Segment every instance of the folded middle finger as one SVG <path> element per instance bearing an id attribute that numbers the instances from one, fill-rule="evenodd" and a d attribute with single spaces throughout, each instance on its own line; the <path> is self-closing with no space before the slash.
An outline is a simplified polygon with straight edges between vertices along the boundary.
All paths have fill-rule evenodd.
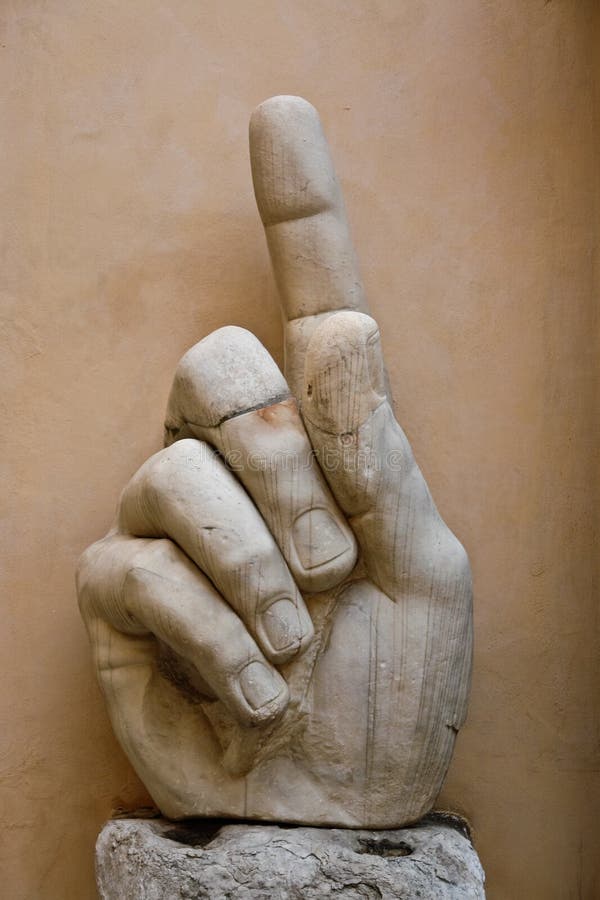
<path id="1" fill-rule="evenodd" d="M 306 592 L 317 592 L 329 589 L 341 582 L 353 569 L 357 553 L 355 539 L 316 462 L 310 442 L 284 377 L 266 350 L 250 332 L 236 327 L 225 327 L 213 333 L 189 350 L 179 364 L 170 397 L 166 423 L 168 440 L 177 440 L 179 433 L 190 433 L 211 443 L 225 458 L 252 498 L 280 548 L 299 587 Z"/>

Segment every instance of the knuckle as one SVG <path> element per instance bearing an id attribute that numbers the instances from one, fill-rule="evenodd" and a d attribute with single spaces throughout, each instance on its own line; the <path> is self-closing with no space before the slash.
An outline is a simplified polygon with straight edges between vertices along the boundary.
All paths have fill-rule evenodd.
<path id="1" fill-rule="evenodd" d="M 199 465 L 203 449 L 199 441 L 192 439 L 183 439 L 151 456 L 138 470 L 124 489 L 119 502 L 119 516 L 121 525 L 127 529 L 140 521 L 155 522 L 160 508 L 172 497 L 174 484 L 181 479 L 182 471 Z"/>
<path id="2" fill-rule="evenodd" d="M 167 489 L 172 476 L 173 465 L 172 461 L 175 455 L 174 448 L 179 445 L 175 444 L 171 447 L 162 450 L 155 454 L 146 461 L 138 471 L 130 483 L 130 485 L 140 491 L 151 491 L 155 496 L 159 496 Z"/>
<path id="3" fill-rule="evenodd" d="M 78 560 L 76 566 L 76 581 L 78 589 L 79 589 L 87 582 L 92 565 L 95 558 L 95 544 L 92 544 L 83 551 Z"/>
<path id="4" fill-rule="evenodd" d="M 180 358 L 175 371 L 173 382 L 173 387 L 175 391 L 184 395 L 201 380 L 202 374 L 200 368 L 200 364 L 202 356 L 202 342 L 200 341 L 187 350 L 185 354 Z"/>
<path id="5" fill-rule="evenodd" d="M 174 480 L 184 471 L 190 468 L 196 468 L 202 464 L 206 453 L 206 449 L 202 442 L 192 438 L 184 438 L 153 455 L 142 467 L 139 472 L 145 487 L 153 491 L 156 495 L 161 496 L 170 493 Z"/>
<path id="6" fill-rule="evenodd" d="M 131 618 L 126 609 L 126 594 L 131 592 L 130 581 L 133 580 L 134 585 L 143 583 L 143 557 L 154 542 L 117 534 L 109 534 L 86 549 L 78 562 L 76 577 L 78 601 L 82 616 L 86 621 L 92 618 L 99 618 L 111 624 L 118 629 L 127 631 L 131 630 L 132 624 Z"/>
<path id="7" fill-rule="evenodd" d="M 101 615 L 105 602 L 105 597 L 113 592 L 114 572 L 114 563 L 113 540 L 107 536 L 90 545 L 81 555 L 76 566 L 76 590 L 80 612 L 84 620 L 94 616 Z"/>
<path id="8" fill-rule="evenodd" d="M 88 597 L 93 590 L 98 579 L 99 558 L 105 545 L 105 539 L 103 538 L 87 547 L 80 556 L 77 562 L 75 575 L 77 592 L 80 605 L 85 597 Z"/>

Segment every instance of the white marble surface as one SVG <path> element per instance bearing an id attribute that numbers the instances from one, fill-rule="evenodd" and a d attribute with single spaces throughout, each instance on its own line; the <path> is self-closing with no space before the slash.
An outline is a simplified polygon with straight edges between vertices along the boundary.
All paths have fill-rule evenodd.
<path id="1" fill-rule="evenodd" d="M 368 316 L 340 193 L 316 111 L 300 98 L 278 97 L 261 104 L 251 121 L 251 154 L 255 189 L 286 317 L 287 379 L 255 337 L 238 326 L 219 329 L 192 348 L 177 367 L 166 418 L 166 448 L 150 458 L 132 478 L 121 496 L 115 528 L 83 555 L 78 574 L 80 604 L 115 733 L 160 809 L 169 817 L 228 816 L 312 824 L 383 828 L 414 822 L 431 808 L 441 786 L 466 709 L 471 663 L 471 577 L 466 551 L 441 519 L 390 404 L 377 324 Z"/>

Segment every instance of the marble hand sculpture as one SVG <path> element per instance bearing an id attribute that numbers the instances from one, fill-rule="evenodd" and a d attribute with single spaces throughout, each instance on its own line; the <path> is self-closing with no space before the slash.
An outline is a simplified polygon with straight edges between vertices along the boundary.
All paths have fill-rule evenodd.
<path id="1" fill-rule="evenodd" d="M 270 98 L 255 110 L 249 128 L 254 187 L 285 315 L 286 378 L 254 335 L 239 327 L 223 327 L 195 345 L 179 362 L 167 408 L 165 448 L 145 462 L 123 491 L 114 528 L 84 553 L 78 569 L 78 594 L 114 732 L 161 811 L 169 817 L 234 817 L 347 827 L 390 828 L 415 821 L 432 807 L 445 775 L 466 708 L 470 676 L 472 632 L 471 578 L 467 554 L 440 516 L 390 404 L 377 324 L 368 314 L 338 184 L 316 110 L 300 97 Z"/>

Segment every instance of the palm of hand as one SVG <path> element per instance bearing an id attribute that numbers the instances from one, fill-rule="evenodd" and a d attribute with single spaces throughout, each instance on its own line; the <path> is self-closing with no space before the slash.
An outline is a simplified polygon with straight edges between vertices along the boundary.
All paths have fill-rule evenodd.
<path id="1" fill-rule="evenodd" d="M 414 820 L 430 808 L 441 785 L 466 707 L 471 655 L 471 581 L 466 553 L 441 519 L 388 402 L 377 327 L 364 311 L 338 189 L 314 109 L 296 98 L 275 98 L 258 108 L 250 130 L 255 188 L 287 316 L 288 385 L 262 346 L 243 329 L 223 328 L 192 348 L 178 366 L 167 415 L 167 447 L 144 464 L 123 492 L 116 528 L 84 554 L 79 573 L 80 602 L 115 732 L 162 812 L 173 817 L 208 815 L 389 828 Z M 291 392 L 301 401 L 301 419 Z"/>

